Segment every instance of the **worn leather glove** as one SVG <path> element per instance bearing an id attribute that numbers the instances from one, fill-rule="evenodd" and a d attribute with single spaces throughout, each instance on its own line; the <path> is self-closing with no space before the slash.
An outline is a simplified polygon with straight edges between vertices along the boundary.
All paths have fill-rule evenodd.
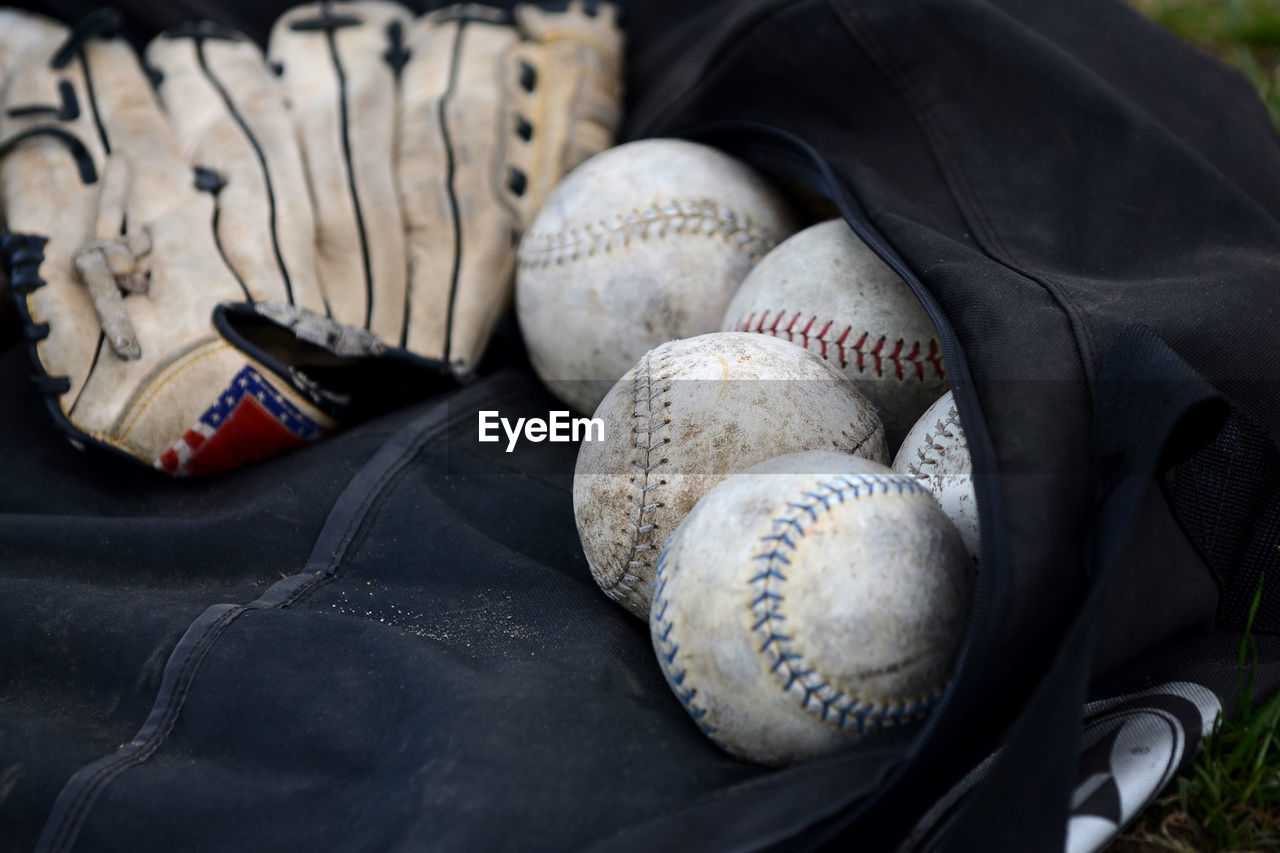
<path id="1" fill-rule="evenodd" d="M 564 13 L 518 8 L 513 19 L 486 7 L 463 4 L 415 20 L 397 3 L 370 1 L 303 5 L 285 14 L 272 33 L 268 63 L 255 45 L 234 31 L 206 22 L 164 33 L 148 46 L 145 66 L 115 33 L 119 17 L 101 11 L 71 29 L 26 13 L 5 12 L 0 33 L 3 113 L 0 117 L 0 202 L 8 231 L 2 242 L 11 284 L 32 343 L 38 384 L 62 428 L 77 441 L 108 446 L 175 475 L 223 470 L 317 438 L 341 424 L 427 393 L 445 377 L 471 373 L 509 296 L 514 241 L 547 190 L 572 164 L 609 143 L 618 118 L 621 39 L 612 10 L 571 4 Z"/>

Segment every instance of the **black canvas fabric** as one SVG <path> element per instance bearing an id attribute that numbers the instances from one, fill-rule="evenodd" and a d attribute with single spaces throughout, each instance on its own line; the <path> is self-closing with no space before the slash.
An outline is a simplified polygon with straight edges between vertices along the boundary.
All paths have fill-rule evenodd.
<path id="1" fill-rule="evenodd" d="M 539 417 L 558 405 L 537 384 L 509 322 L 477 380 L 285 457 L 210 481 L 173 482 L 117 459 L 76 451 L 53 431 L 12 328 L 0 361 L 2 474 L 0 512 L 0 849 L 672 849 L 892 848 L 914 830 L 913 844 L 938 849 L 1063 850 L 1085 703 L 1180 680 L 1206 685 L 1233 709 L 1240 630 L 1259 577 L 1280 578 L 1280 342 L 1280 141 L 1245 80 L 1113 1 L 728 0 L 701 4 L 629 3 L 628 138 L 676 134 L 717 144 L 767 172 L 817 216 L 834 209 L 913 287 L 937 325 L 978 474 L 983 550 L 976 599 L 953 682 L 930 720 L 912 731 L 780 771 L 735 762 L 702 738 L 660 678 L 646 630 L 596 591 L 577 541 L 569 500 L 573 446 L 477 444 L 476 412 Z M 193 16 L 213 17 L 262 39 L 285 3 L 122 5 L 136 41 Z M 1256 701 L 1280 684 L 1280 586 L 1263 586 Z M 920 818 L 993 753 L 978 780 L 926 824 Z M 90 7 L 61 0 L 43 7 L 71 21 Z"/>

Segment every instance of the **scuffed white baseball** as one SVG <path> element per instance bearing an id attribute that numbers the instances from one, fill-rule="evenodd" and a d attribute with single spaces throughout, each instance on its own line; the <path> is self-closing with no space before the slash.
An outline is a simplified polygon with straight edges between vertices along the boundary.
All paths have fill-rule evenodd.
<path id="1" fill-rule="evenodd" d="M 893 470 L 911 476 L 929 490 L 959 531 L 969 554 L 976 560 L 980 552 L 979 516 L 973 480 L 972 464 L 966 438 L 952 393 L 949 391 L 926 410 L 905 438 L 893 462 Z"/>
<path id="2" fill-rule="evenodd" d="M 782 198 L 749 166 L 711 147 L 675 139 L 652 139 L 623 144 L 593 157 L 571 172 L 552 192 L 518 246 L 515 310 L 535 371 L 554 394 L 580 412 L 592 412 L 613 384 L 647 351 L 661 343 L 717 330 L 730 298 L 752 266 L 792 230 L 790 215 Z"/>
<path id="3" fill-rule="evenodd" d="M 798 344 L 840 368 L 880 411 L 891 446 L 895 446 L 928 405 L 949 387 L 935 328 L 910 287 L 854 234 L 845 220 L 832 220 L 805 229 L 777 246 L 748 274 L 726 310 L 720 329 L 768 334 Z"/>
<path id="4" fill-rule="evenodd" d="M 813 757 L 926 716 L 948 680 L 968 612 L 973 570 L 956 530 L 920 484 L 879 464 L 837 453 L 816 451 L 778 457 L 725 479 L 701 499 L 670 540 L 659 561 L 650 625 L 654 648 L 669 685 L 706 736 L 737 757 L 777 766 Z"/>
<path id="5" fill-rule="evenodd" d="M 837 450 L 887 463 L 888 455 L 880 420 L 869 402 L 833 367 L 801 349 L 767 337 L 737 333 L 714 333 L 664 344 L 650 351 L 614 386 L 594 414 L 604 420 L 604 441 L 582 442 L 572 483 L 576 526 L 593 576 L 604 592 L 642 620 L 648 617 L 657 555 L 662 545 L 702 495 L 731 473 L 781 454 L 810 449 Z"/>

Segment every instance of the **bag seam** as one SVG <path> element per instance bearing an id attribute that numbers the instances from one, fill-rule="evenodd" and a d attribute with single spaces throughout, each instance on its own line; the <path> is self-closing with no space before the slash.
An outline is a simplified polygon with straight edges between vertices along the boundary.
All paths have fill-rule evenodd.
<path id="1" fill-rule="evenodd" d="M 359 531 L 371 522 L 388 491 L 409 470 L 410 464 L 431 440 L 446 432 L 471 411 L 467 407 L 451 418 L 445 400 L 395 433 L 360 467 L 334 502 L 302 571 L 273 584 L 256 600 L 244 605 L 214 604 L 204 610 L 177 641 L 163 672 L 157 697 L 138 734 L 116 752 L 83 766 L 67 780 L 55 801 L 35 848 L 37 852 L 70 851 L 96 802 L 107 786 L 125 770 L 145 763 L 163 747 L 178 718 L 201 665 L 219 639 L 235 621 L 251 611 L 289 608 L 335 577 Z M 351 512 L 335 541 L 330 535 L 335 514 Z M 361 500 L 350 510 L 347 495 L 361 494 Z M 371 484 L 363 480 L 361 474 L 379 472 Z"/>
<path id="2" fill-rule="evenodd" d="M 992 259 L 1040 286 L 1057 304 L 1068 319 L 1091 398 L 1095 391 L 1095 379 L 1089 367 L 1097 362 L 1097 346 L 1091 327 L 1084 320 L 1084 313 L 1072 295 L 1044 275 L 1033 271 L 1017 261 L 1001 237 L 979 195 L 973 190 L 966 173 L 947 145 L 938 120 L 924 97 L 869 26 L 859 19 L 860 15 L 855 9 L 841 6 L 829 0 L 823 0 L 842 27 L 894 89 L 919 128 L 936 160 L 949 192 L 980 245 Z"/>

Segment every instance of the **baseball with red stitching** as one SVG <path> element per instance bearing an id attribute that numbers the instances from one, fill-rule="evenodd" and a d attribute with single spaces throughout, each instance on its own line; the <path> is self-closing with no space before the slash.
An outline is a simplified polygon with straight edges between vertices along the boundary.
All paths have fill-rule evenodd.
<path id="1" fill-rule="evenodd" d="M 803 346 L 842 370 L 880 411 L 891 447 L 896 445 L 924 410 L 949 388 L 936 330 L 920 303 L 903 280 L 855 236 L 844 220 L 831 220 L 803 230 L 776 247 L 749 273 L 727 308 L 721 329 L 767 334 Z"/>
<path id="2" fill-rule="evenodd" d="M 789 210 L 780 196 L 749 166 L 709 146 L 674 139 L 652 139 L 625 144 L 599 154 L 578 167 L 552 191 L 520 245 L 517 255 L 516 310 L 533 367 L 551 391 L 580 412 L 591 413 L 616 381 L 648 350 L 666 341 L 715 331 L 735 290 L 756 262 L 792 230 Z"/>
<path id="3" fill-rule="evenodd" d="M 664 344 L 650 351 L 616 384 L 594 414 L 604 422 L 604 441 L 583 442 L 578 456 L 573 483 L 573 502 L 578 532 L 593 576 L 604 592 L 639 618 L 648 618 L 656 558 L 664 542 L 702 495 L 731 473 L 780 454 L 811 449 L 838 450 L 888 464 L 882 425 L 872 406 L 838 371 L 812 354 L 768 337 L 738 333 L 714 333 Z"/>

